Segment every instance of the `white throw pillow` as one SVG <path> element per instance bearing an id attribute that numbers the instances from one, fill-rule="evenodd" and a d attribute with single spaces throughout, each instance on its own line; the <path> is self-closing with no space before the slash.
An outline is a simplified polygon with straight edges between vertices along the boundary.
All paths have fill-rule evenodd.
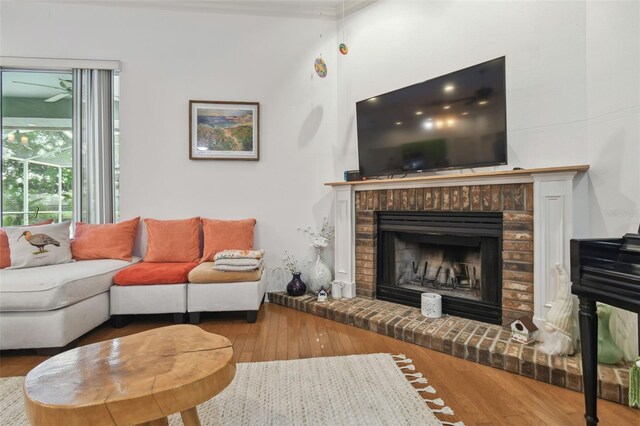
<path id="1" fill-rule="evenodd" d="M 64 263 L 72 261 L 72 255 L 70 245 L 70 222 L 63 222 L 63 223 L 29 227 L 9 227 L 5 228 L 9 242 L 10 249 L 11 263 L 10 269 L 16 269 Z"/>

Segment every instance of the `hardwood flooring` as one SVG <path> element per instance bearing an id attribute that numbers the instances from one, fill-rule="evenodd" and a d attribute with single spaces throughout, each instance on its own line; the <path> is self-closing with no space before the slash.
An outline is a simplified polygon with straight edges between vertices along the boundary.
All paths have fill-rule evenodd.
<path id="1" fill-rule="evenodd" d="M 441 397 L 455 412 L 456 416 L 442 416 L 442 420 L 453 421 L 462 420 L 467 425 L 583 425 L 583 394 L 487 366 L 475 363 L 367 331 L 273 304 L 264 304 L 254 325 L 246 323 L 243 315 L 227 314 L 204 315 L 201 327 L 207 331 L 223 335 L 230 339 L 234 345 L 235 362 L 252 362 L 380 352 L 405 354 L 412 359 L 417 371 L 422 372 Z M 168 317 L 140 317 L 122 329 L 116 329 L 104 325 L 82 337 L 79 344 L 83 345 L 135 333 L 152 328 L 171 324 Z M 640 426 L 640 411 L 613 402 L 598 400 L 600 425 Z M 23 375 L 47 357 L 35 356 L 32 351 L 5 351 L 0 354 L 0 377 Z"/>

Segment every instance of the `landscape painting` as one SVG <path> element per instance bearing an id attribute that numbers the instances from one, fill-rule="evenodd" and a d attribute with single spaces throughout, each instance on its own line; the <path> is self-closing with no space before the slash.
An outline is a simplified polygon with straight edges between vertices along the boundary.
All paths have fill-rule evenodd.
<path id="1" fill-rule="evenodd" d="M 259 103 L 253 102 L 190 101 L 190 132 L 189 151 L 190 159 L 197 160 L 201 159 L 216 160 L 259 160 Z"/>

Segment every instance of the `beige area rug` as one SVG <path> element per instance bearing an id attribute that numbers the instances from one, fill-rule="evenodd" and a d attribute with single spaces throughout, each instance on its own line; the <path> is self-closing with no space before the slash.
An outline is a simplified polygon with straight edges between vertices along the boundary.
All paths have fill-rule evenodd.
<path id="1" fill-rule="evenodd" d="M 390 354 L 371 354 L 283 361 L 238 364 L 236 376 L 231 385 L 216 397 L 198 406 L 198 412 L 203 425 L 426 425 L 451 425 L 438 419 L 433 411 L 444 417 L 453 412 L 439 398 L 427 401 L 420 395 L 436 392 L 419 373 L 414 373 L 411 361 L 401 356 L 395 360 Z M 0 426 L 17 426 L 28 425 L 24 410 L 22 395 L 23 376 L 0 379 Z M 182 424 L 179 415 L 172 415 L 169 419 L 172 426 Z M 419 384 L 422 392 L 417 391 L 410 381 Z"/>

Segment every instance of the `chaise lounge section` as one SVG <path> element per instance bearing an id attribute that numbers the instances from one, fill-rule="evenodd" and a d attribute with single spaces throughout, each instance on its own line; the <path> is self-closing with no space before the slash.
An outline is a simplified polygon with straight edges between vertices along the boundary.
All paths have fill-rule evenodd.
<path id="1" fill-rule="evenodd" d="M 35 348 L 45 353 L 47 349 L 64 347 L 85 333 L 107 321 L 110 316 L 109 290 L 112 286 L 114 275 L 120 270 L 138 262 L 140 258 L 133 258 L 131 262 L 114 259 L 85 260 L 68 263 L 21 269 L 0 269 L 0 350 Z"/>

